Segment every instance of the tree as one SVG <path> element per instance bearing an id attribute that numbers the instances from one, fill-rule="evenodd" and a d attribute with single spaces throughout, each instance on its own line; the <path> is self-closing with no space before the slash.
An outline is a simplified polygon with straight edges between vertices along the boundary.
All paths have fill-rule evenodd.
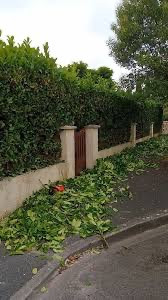
<path id="1" fill-rule="evenodd" d="M 112 78 L 113 70 L 105 66 L 100 67 L 97 69 L 92 69 L 87 67 L 89 66 L 85 63 L 81 61 L 79 62 L 74 62 L 66 67 L 63 68 L 69 71 L 71 77 L 76 77 L 80 79 L 88 79 L 95 83 L 95 84 L 99 84 L 101 80 L 101 84 L 103 84 L 103 83 L 109 86 L 110 89 L 117 90 L 117 85 L 113 80 Z"/>
<path id="2" fill-rule="evenodd" d="M 113 72 L 114 71 L 109 68 L 105 66 L 101 66 L 103 67 L 99 67 L 97 70 L 97 72 L 98 76 L 99 76 L 105 79 L 112 79 Z"/>
<path id="3" fill-rule="evenodd" d="M 110 49 L 110 53 L 120 65 L 129 69 L 134 82 L 133 88 L 144 93 L 146 93 L 151 97 L 155 96 L 162 99 L 168 97 L 168 4 L 167 0 L 124 0 L 118 7 L 116 11 L 117 18 L 117 22 L 111 25 L 111 28 L 116 38 L 109 38 L 108 45 Z"/>
<path id="4" fill-rule="evenodd" d="M 67 69 L 70 71 L 75 71 L 77 75 L 77 77 L 81 78 L 85 77 L 88 71 L 88 65 L 85 63 L 81 61 L 79 62 L 73 62 L 73 63 L 68 65 Z"/>
<path id="5" fill-rule="evenodd" d="M 136 83 L 134 74 L 133 73 L 129 73 L 131 74 L 124 75 L 120 78 L 119 83 L 123 90 L 126 91 L 132 92 L 135 88 Z"/>

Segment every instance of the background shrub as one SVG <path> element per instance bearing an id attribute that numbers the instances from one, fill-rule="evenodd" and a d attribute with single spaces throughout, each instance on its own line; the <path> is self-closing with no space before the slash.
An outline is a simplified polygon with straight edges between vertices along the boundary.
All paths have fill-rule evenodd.
<path id="1" fill-rule="evenodd" d="M 58 67 L 55 60 L 49 56 L 48 44 L 44 45 L 44 49 L 43 53 L 37 48 L 32 48 L 29 39 L 25 40 L 20 45 L 16 45 L 13 37 L 8 37 L 7 43 L 0 39 L 0 178 L 7 176 L 13 176 L 24 172 L 31 169 L 35 169 L 55 163 L 60 157 L 60 152 L 59 127 L 65 125 L 77 125 L 79 129 L 88 124 L 92 123 L 101 125 L 100 140 L 105 141 L 106 146 L 110 146 L 111 137 L 111 132 L 115 129 L 129 128 L 132 121 L 144 123 L 154 121 L 161 123 L 162 116 L 160 107 L 155 102 L 144 102 L 114 91 L 109 85 L 109 81 L 103 78 L 93 81 L 90 74 L 84 78 L 80 78 L 72 71 L 67 68 Z"/>

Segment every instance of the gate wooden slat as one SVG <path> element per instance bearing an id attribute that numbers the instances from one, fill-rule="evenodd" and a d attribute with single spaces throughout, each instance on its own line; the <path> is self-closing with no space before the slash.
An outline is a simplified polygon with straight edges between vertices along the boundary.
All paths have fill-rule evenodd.
<path id="1" fill-rule="evenodd" d="M 75 133 L 75 175 L 79 175 L 82 170 L 86 169 L 86 147 L 85 134 L 85 130 L 83 129 Z"/>

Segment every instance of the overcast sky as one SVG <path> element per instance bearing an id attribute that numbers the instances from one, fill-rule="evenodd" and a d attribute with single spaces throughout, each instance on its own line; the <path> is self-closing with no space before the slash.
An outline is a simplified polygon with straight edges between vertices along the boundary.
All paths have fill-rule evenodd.
<path id="1" fill-rule="evenodd" d="M 30 37 L 34 46 L 41 46 L 48 40 L 51 55 L 57 58 L 57 62 L 62 65 L 66 65 L 74 61 L 84 61 L 92 68 L 96 68 L 103 65 L 110 67 L 114 70 L 114 78 L 118 79 L 123 71 L 120 67 L 115 64 L 113 59 L 109 55 L 109 50 L 105 43 L 111 35 L 110 25 L 115 19 L 115 10 L 120 1 L 121 0 L 0 0 L 0 27 L 3 32 L 3 36 L 8 35 L 14 35 L 17 42 L 19 42 L 28 36 Z"/>

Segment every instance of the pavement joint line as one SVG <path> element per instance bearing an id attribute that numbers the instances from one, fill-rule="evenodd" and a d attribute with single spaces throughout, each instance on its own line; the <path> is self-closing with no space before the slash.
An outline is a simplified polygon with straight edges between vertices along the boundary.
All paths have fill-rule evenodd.
<path id="1" fill-rule="evenodd" d="M 168 213 L 167 213 L 159 216 L 159 217 L 155 215 L 148 219 L 139 222 L 132 225 L 128 225 L 127 227 L 121 225 L 121 229 L 117 232 L 111 232 L 104 235 L 105 238 L 108 243 L 115 243 L 138 234 L 145 232 L 145 231 L 154 229 L 164 225 L 168 224 Z M 25 300 L 29 298 L 36 289 L 40 286 L 51 276 L 59 269 L 61 263 L 54 261 L 49 261 L 45 266 L 40 269 L 38 273 L 21 288 L 12 296 L 11 295 L 10 300 Z M 75 242 L 64 251 L 62 256 L 65 261 L 68 257 L 77 254 L 84 252 L 94 247 L 102 246 L 103 244 L 102 239 L 98 236 L 94 236 Z"/>

